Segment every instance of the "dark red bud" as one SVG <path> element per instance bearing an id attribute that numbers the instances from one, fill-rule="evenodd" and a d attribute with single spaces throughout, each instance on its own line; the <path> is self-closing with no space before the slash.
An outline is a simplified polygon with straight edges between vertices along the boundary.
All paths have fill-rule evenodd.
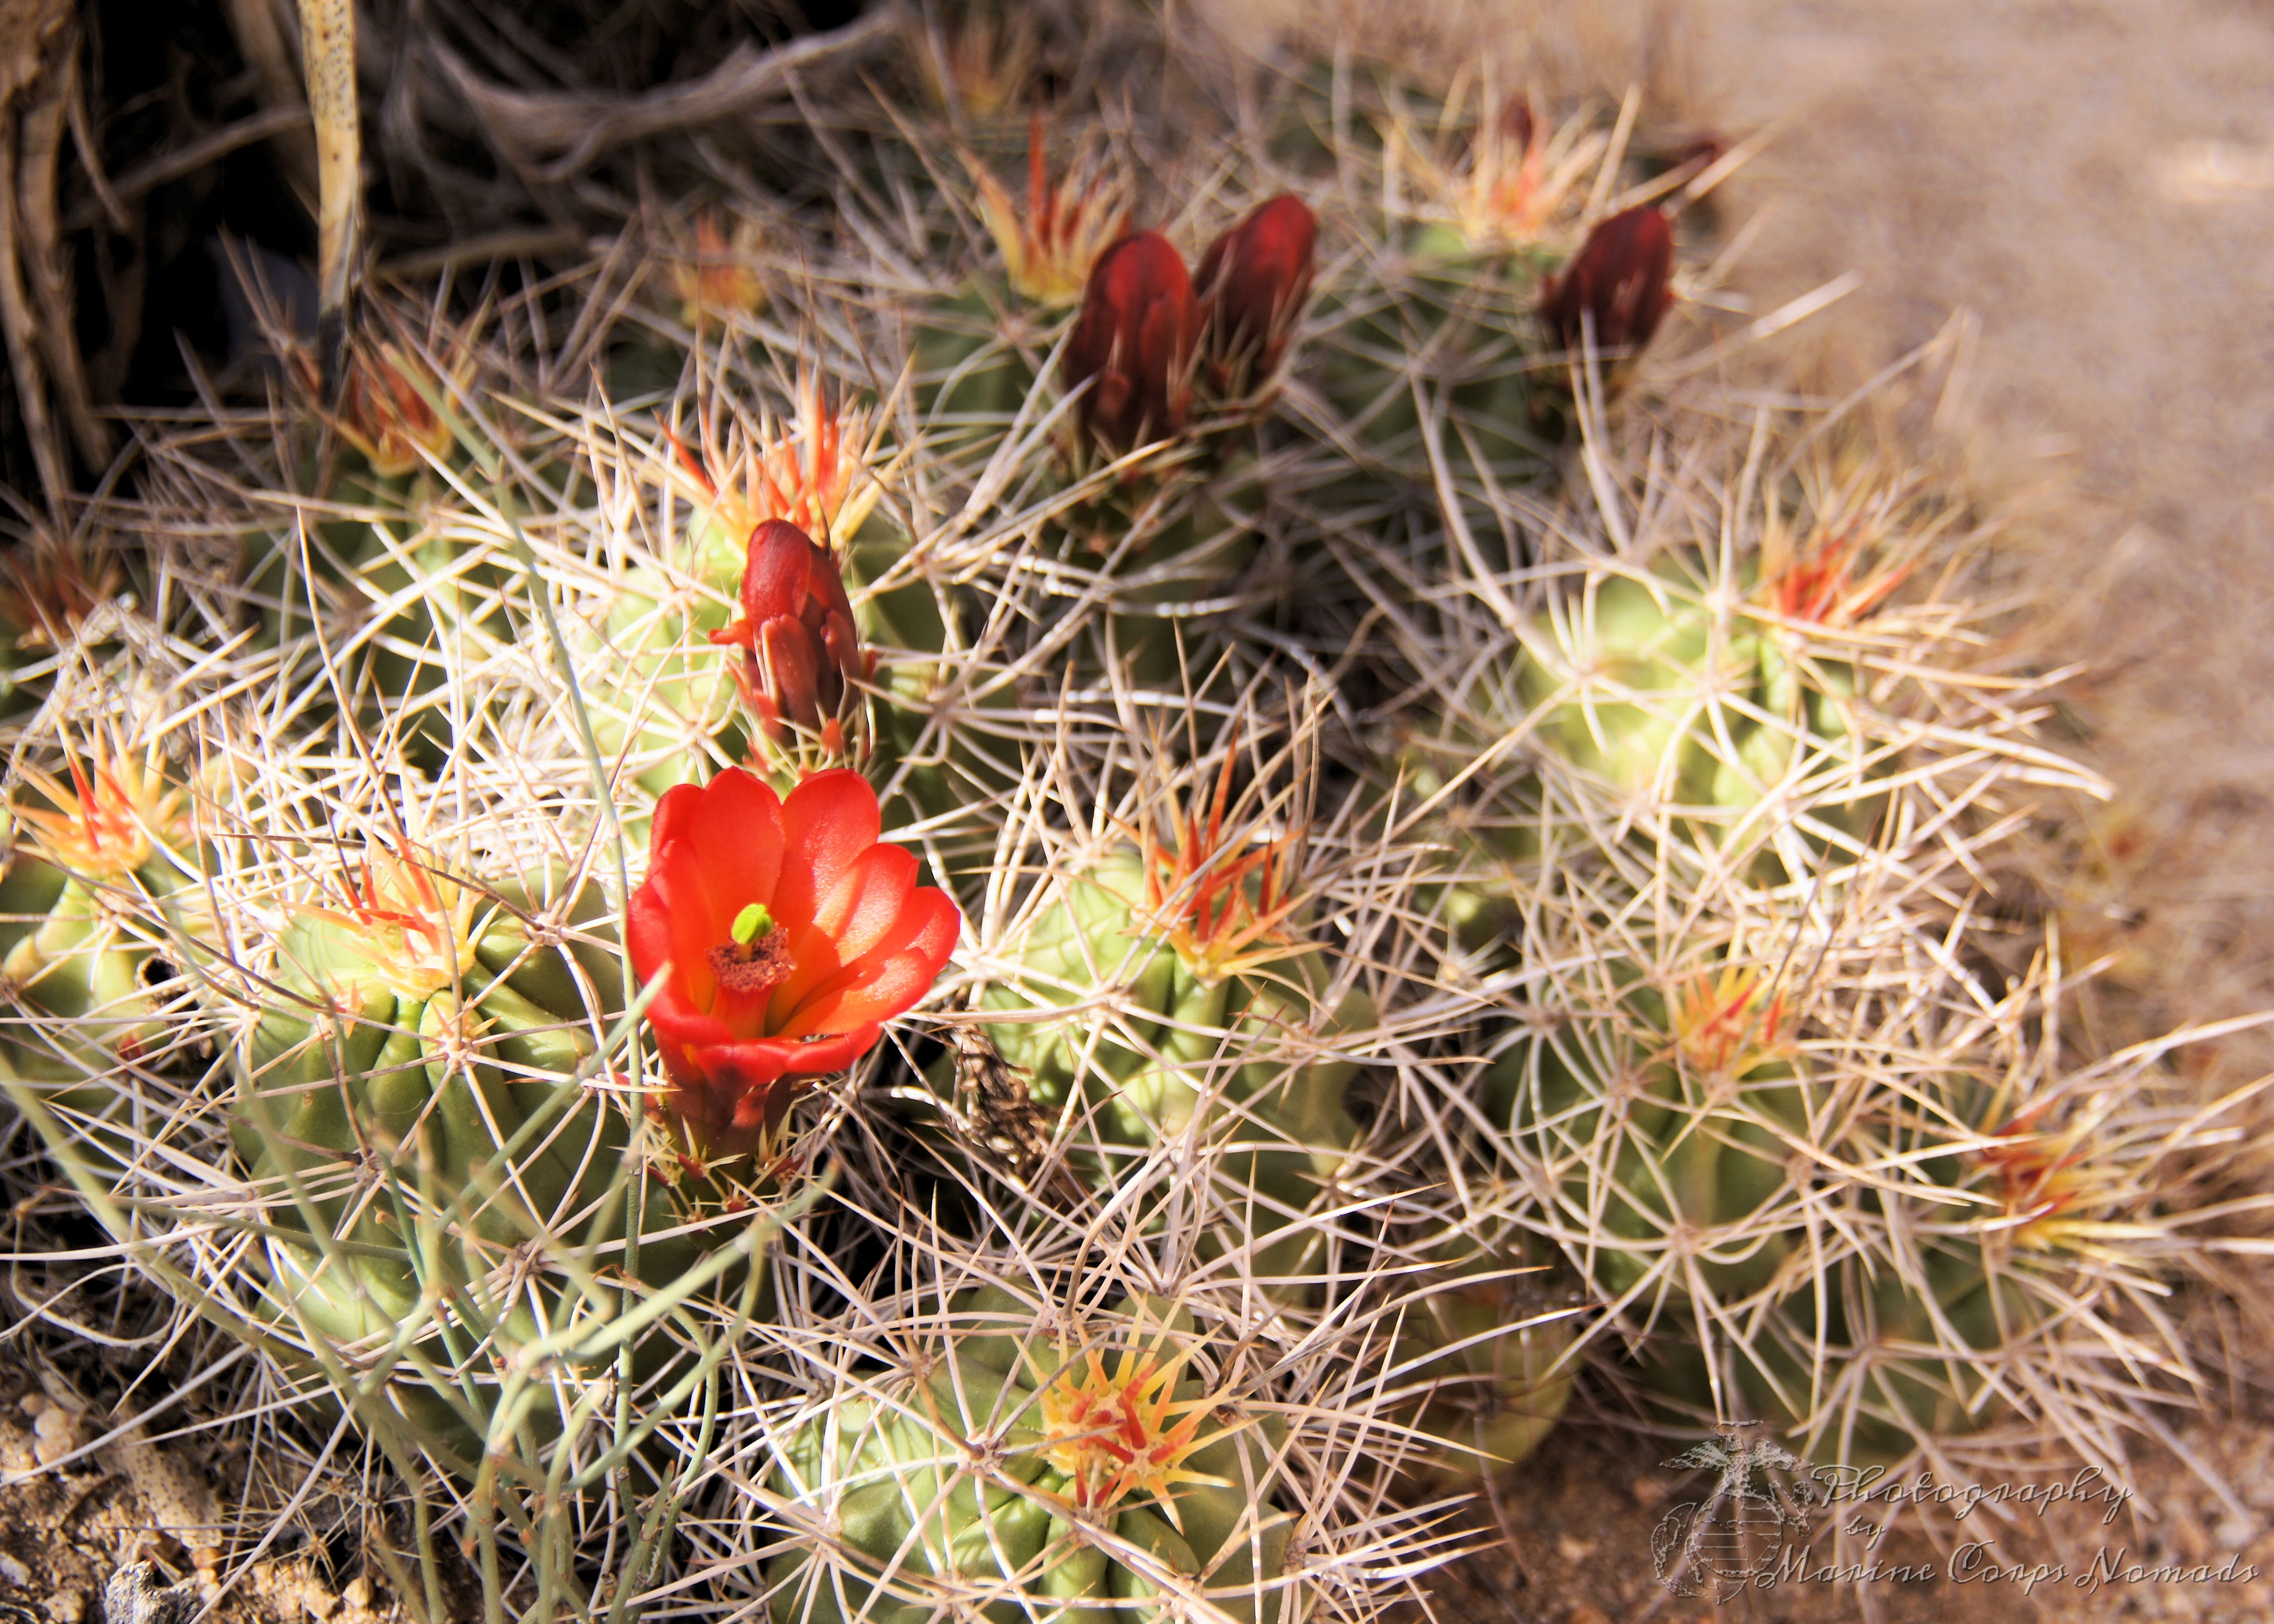
<path id="1" fill-rule="evenodd" d="M 1291 193 L 1265 201 L 1210 245 L 1203 258 L 1197 280 L 1210 380 L 1227 399 L 1241 397 L 1277 369 L 1307 297 L 1314 274 L 1316 220 L 1308 205 Z"/>
<path id="2" fill-rule="evenodd" d="M 1173 436 L 1184 428 L 1200 320 L 1192 280 L 1178 251 L 1156 232 L 1140 232 L 1122 238 L 1102 252 L 1091 268 L 1079 316 L 1066 347 L 1065 364 L 1069 385 L 1093 384 L 1080 406 L 1083 425 L 1106 448 L 1119 455 L 1151 440 Z"/>
<path id="3" fill-rule="evenodd" d="M 1497 119 L 1498 132 L 1503 140 L 1520 151 L 1529 150 L 1536 132 L 1536 117 L 1528 94 L 1519 93 L 1503 103 Z"/>
<path id="4" fill-rule="evenodd" d="M 741 679 L 749 704 L 774 743 L 787 742 L 789 724 L 817 735 L 858 703 L 857 685 L 870 673 L 834 554 L 787 521 L 772 520 L 756 527 L 749 540 L 741 591 L 743 619 L 712 637 L 718 643 L 741 645 L 746 651 Z"/>
<path id="5" fill-rule="evenodd" d="M 1540 312 L 1560 343 L 1570 351 L 1578 351 L 1590 327 L 1593 344 L 1600 351 L 1632 354 L 1647 343 L 1672 301 L 1673 240 L 1670 222 L 1658 208 L 1645 204 L 1599 222 L 1572 259 L 1545 290 Z"/>

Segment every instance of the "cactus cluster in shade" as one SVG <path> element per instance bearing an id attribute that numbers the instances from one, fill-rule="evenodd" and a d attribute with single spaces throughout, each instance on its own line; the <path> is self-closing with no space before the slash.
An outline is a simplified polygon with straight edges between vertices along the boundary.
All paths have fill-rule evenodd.
<path id="1" fill-rule="evenodd" d="M 438 1617 L 452 1541 L 491 1601 L 531 1617 L 618 1615 L 658 1590 L 709 1613 L 803 1620 L 1367 1615 L 1427 1585 L 1444 1501 L 1504 1477 L 1575 1407 L 1686 1434 L 1758 1419 L 1798 1454 L 1860 1464 L 2026 1432 L 2107 1455 L 2142 1389 L 2109 1397 L 2107 1370 L 2185 1368 L 2153 1304 L 2212 1125 L 2175 1124 L 2162 1052 L 2080 1058 L 2058 1030 L 2064 966 L 1992 895 L 2039 793 L 2098 787 L 2045 742 L 2041 681 L 1992 665 L 1965 522 L 1825 418 L 1724 427 L 1653 382 L 1653 357 L 1689 341 L 1692 164 L 1650 174 L 1628 117 L 1312 64 L 1209 101 L 1126 18 L 1086 43 L 979 10 L 907 27 L 814 139 L 832 200 L 758 222 L 708 206 L 614 268 L 425 320 L 368 297 L 335 404 L 290 367 L 268 412 L 151 436 L 137 492 L 94 515 L 133 545 L 46 541 L 0 583 L 12 862 L 0 883 L 6 1079 L 71 1187 L 150 1279 L 252 1348 L 243 1401 L 318 1440 L 350 1426 L 416 1552 L 395 1582 Z M 1085 49 L 1205 111 L 1135 124 L 1077 86 Z"/>

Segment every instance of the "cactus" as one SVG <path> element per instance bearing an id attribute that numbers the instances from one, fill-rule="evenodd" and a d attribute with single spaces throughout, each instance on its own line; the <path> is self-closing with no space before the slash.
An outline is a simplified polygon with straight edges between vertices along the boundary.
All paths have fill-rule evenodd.
<path id="1" fill-rule="evenodd" d="M 1418 1475 L 1433 1486 L 1456 1487 L 1499 1475 L 1531 1455 L 1562 1416 L 1570 1400 L 1577 1366 L 1571 1310 L 1554 1303 L 1551 1289 L 1497 1252 L 1476 1252 L 1434 1272 L 1407 1307 L 1390 1359 L 1396 1380 L 1419 1395 L 1398 1416 L 1437 1444 L 1418 1462 Z"/>
<path id="2" fill-rule="evenodd" d="M 638 1235 L 640 1277 L 663 1282 L 693 1261 L 676 1203 L 627 1169 L 628 1125 L 621 1110 L 589 1086 L 596 1030 L 621 981 L 600 899 L 593 891 L 546 899 L 543 880 L 477 887 L 414 852 L 365 856 L 338 907 L 312 902 L 295 909 L 275 944 L 272 1002 L 239 1032 L 230 1062 L 239 1081 L 231 1131 L 251 1176 L 272 1198 L 268 1311 L 330 1350 L 441 1458 L 470 1473 L 501 1425 L 547 1425 L 547 1403 L 524 1387 L 520 1415 L 499 1400 L 521 1349 L 604 1323 L 612 1308 L 595 1285 L 599 1270 L 630 1270 L 626 1243 Z M 513 1260 L 534 1243 L 561 1275 L 526 1274 Z"/>
<path id="3" fill-rule="evenodd" d="M 1557 335 L 1535 318 L 1543 293 L 1572 252 L 1590 172 L 1617 166 L 1621 156 L 1586 114 L 1548 132 L 1527 96 L 1511 96 L 1470 119 L 1465 104 L 1429 103 L 1404 85 L 1378 84 L 1367 110 L 1382 147 L 1399 150 L 1401 172 L 1419 178 L 1424 197 L 1410 212 L 1387 184 L 1378 195 L 1395 200 L 1360 224 L 1364 274 L 1323 297 L 1321 385 L 1344 438 L 1372 477 L 1481 499 L 1494 488 L 1534 477 L 1560 432 L 1546 408 L 1561 367 L 1553 354 Z"/>
<path id="4" fill-rule="evenodd" d="M 1751 497 L 1722 489 L 1725 550 L 1546 560 L 1527 596 L 1479 575 L 1411 654 L 1417 671 L 1450 673 L 1438 728 L 1408 740 L 1397 816 L 1446 854 L 1418 899 L 1453 976 L 1494 1012 L 1478 1035 L 1475 1107 L 1508 1180 L 1538 1206 L 1517 1220 L 1547 1237 L 1603 1305 L 1596 1335 L 1633 1354 L 1630 1373 L 1661 1416 L 1685 1426 L 1761 1418 L 1782 1443 L 1818 1461 L 1879 1465 L 1977 1434 L 2083 1425 L 2082 1347 L 2142 1347 L 2114 1323 L 2156 1269 L 2135 1186 L 2066 1187 L 2058 1148 L 2020 1160 L 1999 1143 L 2035 1122 L 1983 1079 L 2014 1063 L 1985 1055 L 1986 1026 L 1937 1014 L 1954 967 L 1932 969 L 1967 873 L 2011 837 L 2015 786 L 2081 781 L 2014 724 L 2012 698 L 1978 705 L 1962 602 L 1895 595 L 1946 519 L 1834 442 Z M 2014 984 L 2014 1008 L 2042 995 L 2035 970 Z"/>
<path id="5" fill-rule="evenodd" d="M 1291 1593 L 1283 1578 L 1289 1522 L 1269 1504 L 1278 1476 L 1261 1429 L 1226 1425 L 1190 1365 L 1196 1350 L 1189 1318 L 1142 1303 L 1117 1304 L 1118 1335 L 1056 1342 L 999 1330 L 935 1350 L 912 1388 L 840 1399 L 799 1425 L 781 1447 L 772 1486 L 785 1500 L 830 1521 L 834 1538 L 806 1541 L 769 1569 L 773 1616 L 783 1624 L 824 1624 L 859 1617 L 927 1619 L 945 1595 L 962 1590 L 990 1610 L 1026 1609 L 1073 1624 L 1093 1624 L 1125 1613 L 1148 1621 L 1172 1614 L 1179 1598 L 1200 1598 L 1244 1624 L 1295 1616 Z M 986 1327 L 1018 1316 L 1017 1301 L 997 1290 L 967 1295 L 957 1317 Z"/>
<path id="6" fill-rule="evenodd" d="M 1861 1463 L 2036 1429 L 2116 1453 L 2134 1372 L 2188 1371 L 2157 1296 L 2211 1136 L 2150 1056 L 2087 1063 L 2006 845 L 2040 790 L 2095 787 L 2042 743 L 2037 678 L 1989 664 L 1960 523 L 1847 455 L 1822 422 L 1731 448 L 1648 383 L 1696 222 L 1666 177 L 1638 181 L 1620 121 L 1328 71 L 1239 86 L 1171 58 L 1143 7 L 1078 39 L 989 4 L 899 30 L 914 58 L 866 61 L 824 101 L 794 198 L 766 199 L 763 164 L 659 250 L 632 236 L 606 274 L 512 284 L 463 335 L 365 315 L 336 409 L 151 427 L 132 488 L 87 510 L 147 540 L 0 600 L 7 725 L 17 861 L 0 883 L 8 1089 L 143 1289 L 255 1348 L 235 1392 L 288 1448 L 357 1424 L 356 1466 L 421 1546 L 427 1615 L 447 1616 L 438 1544 L 458 1539 L 492 1610 L 541 1621 L 652 1608 L 817 1624 L 880 1616 L 1301 1618 L 1315 1592 L 1356 1617 L 1420 1598 L 1442 1507 L 1536 1449 L 1585 1367 L 1677 1430 L 1758 1417 L 1805 1455 Z M 138 788 L 113 751 L 66 788 L 76 740 L 148 710 L 168 718 Z M 1241 139 L 1133 115 L 1228 92 Z M 1101 107 L 1091 87 L 1160 67 L 1163 95 Z M 1289 732 L 1236 799 L 1240 737 Z"/>
<path id="7" fill-rule="evenodd" d="M 1820 1462 L 1851 1467 L 1891 1467 L 1913 1453 L 1921 1439 L 1950 1440 L 1981 1432 L 2009 1415 L 2010 1368 L 2029 1356 L 2033 1332 L 2050 1317 L 2051 1306 L 2021 1281 L 1989 1271 L 1980 1243 L 1938 1245 L 1920 1261 L 1924 1288 L 1890 1268 L 1872 1277 L 1858 1257 L 1845 1259 L 1810 1285 L 1777 1302 L 1748 1335 L 1717 1337 L 1706 1347 L 1672 1339 L 1647 1346 L 1640 1359 L 1641 1381 L 1673 1412 L 1694 1422 L 1740 1409 Z"/>
<path id="8" fill-rule="evenodd" d="M 1005 1062 L 1026 1071 L 1035 1102 L 1068 1120 L 1087 1118 L 1096 1138 L 1089 1171 L 1107 1182 L 1151 1147 L 1186 1138 L 1204 1146 L 1227 1135 L 1236 1149 L 1216 1165 L 1230 1188 L 1254 1192 L 1253 1222 L 1260 1237 L 1314 1206 L 1359 1137 L 1343 1099 L 1359 1064 L 1329 1052 L 1338 1038 L 1373 1024 L 1374 1003 L 1363 989 L 1337 994 L 1327 955 L 1299 934 L 1303 905 L 1283 841 L 1241 852 L 1225 838 L 1233 756 L 1227 753 L 1209 808 L 1178 817 L 1174 846 L 1118 846 L 1074 877 L 1021 936 L 1013 972 L 981 990 L 982 1011 L 1039 1016 L 985 1027 Z M 1258 1274 L 1296 1290 L 1321 1242 L 1300 1232 L 1264 1245 L 1254 1259 Z M 1120 989 L 1106 1022 L 1089 1012 L 1105 989 Z"/>
<path id="9" fill-rule="evenodd" d="M 1497 1062 L 1484 1078 L 1486 1108 L 1557 1185 L 1559 1215 L 1591 1236 L 1585 1267 L 1606 1297 L 1649 1300 L 1706 1291 L 1722 1302 L 1741 1301 L 1766 1287 L 1790 1258 L 1812 1179 L 1793 1169 L 1791 1146 L 1805 1140 L 1814 1114 L 1809 1081 L 1786 1041 L 1787 1008 L 1772 968 L 1739 961 L 1680 977 L 1669 995 L 1627 964 L 1603 966 L 1600 1004 L 1560 1020 Z"/>
<path id="10" fill-rule="evenodd" d="M 326 459 L 300 472 L 320 485 L 315 504 L 279 501 L 247 528 L 237 565 L 237 589 L 260 618 L 254 645 L 277 653 L 282 682 L 299 693 L 298 714 L 309 722 L 343 710 L 356 725 L 392 732 L 415 763 L 431 770 L 461 731 L 479 726 L 485 709 L 468 692 L 495 686 L 480 676 L 508 659 L 516 638 L 508 605 L 517 594 L 519 572 L 508 541 L 480 517 L 462 514 L 448 470 L 470 447 L 478 457 L 483 430 L 463 410 L 478 371 L 471 337 L 433 323 L 415 341 L 408 317 L 387 312 L 395 338 L 356 342 L 348 348 L 337 409 L 315 414 L 337 436 Z M 319 390 L 312 358 L 296 354 L 297 387 L 312 398 Z"/>
<path id="11" fill-rule="evenodd" d="M 113 650 L 117 622 L 128 611 L 123 572 L 117 560 L 40 534 L 13 548 L 0 563 L 0 721 L 17 721 L 53 697 L 59 673 L 93 673 Z"/>
<path id="12" fill-rule="evenodd" d="M 7 1061 L 19 1075 L 57 1086 L 49 1104 L 101 1121 L 127 1108 L 127 1101 L 98 1080 L 116 1067 L 153 1056 L 168 1047 L 169 999 L 159 990 L 171 973 L 161 954 L 165 938 L 146 915 L 195 883 L 200 857 L 187 811 L 185 790 L 168 781 L 166 763 L 154 750 L 139 756 L 99 734 L 85 763 L 75 750 L 65 752 L 70 788 L 34 768 L 24 772 L 46 805 L 20 801 L 10 813 L 13 827 L 31 835 L 33 851 L 11 850 L 0 893 L 0 974 L 15 1011 L 7 1023 Z"/>
<path id="13" fill-rule="evenodd" d="M 1615 792 L 1699 810 L 1721 828 L 1743 824 L 1773 789 L 1785 791 L 1778 820 L 1850 851 L 1868 834 L 1879 811 L 1871 782 L 1877 773 L 1856 708 L 1860 683 L 1856 665 L 1808 645 L 1804 627 L 1791 626 L 1803 605 L 1789 576 L 1757 593 L 1748 570 L 1737 575 L 1745 608 L 1719 611 L 1704 584 L 1714 573 L 1668 560 L 1649 575 L 1602 575 L 1526 625 L 1518 690 L 1543 741 L 1577 767 L 1607 780 Z"/>

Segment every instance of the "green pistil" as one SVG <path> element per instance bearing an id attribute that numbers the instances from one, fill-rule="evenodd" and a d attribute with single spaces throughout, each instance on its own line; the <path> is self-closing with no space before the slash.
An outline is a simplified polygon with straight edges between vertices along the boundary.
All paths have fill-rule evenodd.
<path id="1" fill-rule="evenodd" d="M 730 936 L 736 945 L 746 946 L 769 934 L 773 929 L 773 921 L 766 906 L 754 903 L 746 906 L 736 916 L 730 928 Z"/>

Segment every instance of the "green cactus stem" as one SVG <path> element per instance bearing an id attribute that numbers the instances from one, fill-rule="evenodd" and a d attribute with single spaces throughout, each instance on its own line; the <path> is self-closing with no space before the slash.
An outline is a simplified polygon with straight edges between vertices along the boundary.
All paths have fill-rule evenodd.
<path id="1" fill-rule="evenodd" d="M 1807 1188 L 1789 1146 L 1808 1132 L 1810 1086 L 1786 1043 L 1787 1010 L 1768 973 L 1739 963 L 1684 979 L 1668 995 L 1628 966 L 1608 966 L 1604 1006 L 1547 1013 L 1540 1029 L 1495 1063 L 1483 1081 L 1486 1109 L 1556 1186 L 1557 1224 L 1570 1234 L 1564 1249 L 1599 1290 L 1615 1299 L 1635 1293 L 1650 1304 L 1704 1290 L 1723 1304 L 1745 1298 L 1768 1286 L 1791 1257 L 1798 1230 L 1778 1214 L 1795 1208 Z"/>
<path id="2" fill-rule="evenodd" d="M 1346 1059 L 1280 1060 L 1290 1041 L 1324 1045 L 1374 1022 L 1373 1001 L 1361 990 L 1329 1004 L 1331 974 L 1326 954 L 1295 934 L 1299 903 L 1286 894 L 1276 846 L 1225 860 L 1195 821 L 1173 855 L 1125 847 L 1110 853 L 1035 921 L 1020 946 L 1018 974 L 982 992 L 981 1009 L 1037 1016 L 986 1028 L 1006 1062 L 1028 1072 L 1033 1100 L 1050 1111 L 1088 1115 L 1100 1148 L 1090 1173 L 1111 1182 L 1122 1158 L 1190 1132 L 1206 1142 L 1227 1132 L 1244 1147 L 1216 1165 L 1229 1192 L 1251 1192 L 1258 1236 L 1285 1227 L 1334 1179 L 1359 1134 L 1343 1101 L 1359 1064 Z M 1263 1245 L 1255 1256 L 1256 1273 L 1293 1291 L 1315 1259 L 1320 1237 L 1299 1233 Z M 1112 988 L 1114 1015 L 1100 1019 L 1097 998 Z M 1246 1054 L 1261 1056 L 1225 1066 L 1221 1058 Z"/>
<path id="3" fill-rule="evenodd" d="M 540 906 L 541 883 L 477 889 L 412 857 L 380 856 L 365 865 L 345 908 L 303 907 L 282 930 L 271 977 L 275 1000 L 237 1039 L 231 1060 L 239 1079 L 231 1132 L 254 1185 L 270 1197 L 270 1312 L 317 1341 L 453 1469 L 471 1472 L 502 1425 L 558 1432 L 558 1405 L 514 1417 L 499 1410 L 501 1393 L 515 1385 L 516 1353 L 579 1323 L 597 1331 L 617 1310 L 601 1279 L 627 1277 L 628 1248 L 636 1241 L 640 1279 L 672 1280 L 696 1257 L 675 1200 L 627 1164 L 628 1117 L 587 1085 L 596 1014 L 605 1019 L 622 982 L 600 898 L 590 888 L 555 909 Z M 565 1372 L 571 1385 L 599 1372 Z"/>
<path id="4" fill-rule="evenodd" d="M 974 1595 L 988 1618 L 1039 1617 L 1072 1624 L 1173 1616 L 1163 1596 L 1197 1597 L 1244 1624 L 1289 1619 L 1295 1612 L 1284 1577 L 1290 1520 L 1271 1507 L 1279 1430 L 1224 1418 L 1189 1365 L 1197 1342 L 1189 1319 L 1155 1304 L 1122 1304 L 1111 1318 L 1124 1322 L 1111 1348 L 998 1331 L 936 1350 L 930 1375 L 893 1391 L 838 1399 L 802 1425 L 782 1448 L 771 1485 L 784 1500 L 828 1521 L 832 1534 L 776 1559 L 767 1572 L 777 1624 L 835 1624 L 862 1617 L 910 1624 L 935 1615 L 945 1594 Z M 958 1319 L 1031 1332 L 1035 1316 L 1005 1293 L 990 1289 L 960 1298 Z"/>
<path id="5" fill-rule="evenodd" d="M 1432 1485 L 1451 1487 L 1500 1475 L 1530 1455 L 1568 1407 L 1577 1368 L 1572 1321 L 1540 1274 L 1496 1252 L 1474 1252 L 1426 1283 L 1407 1308 L 1391 1359 L 1395 1380 L 1418 1388 L 1419 1396 L 1398 1412 L 1404 1420 L 1439 1442 L 1411 1468 Z"/>

